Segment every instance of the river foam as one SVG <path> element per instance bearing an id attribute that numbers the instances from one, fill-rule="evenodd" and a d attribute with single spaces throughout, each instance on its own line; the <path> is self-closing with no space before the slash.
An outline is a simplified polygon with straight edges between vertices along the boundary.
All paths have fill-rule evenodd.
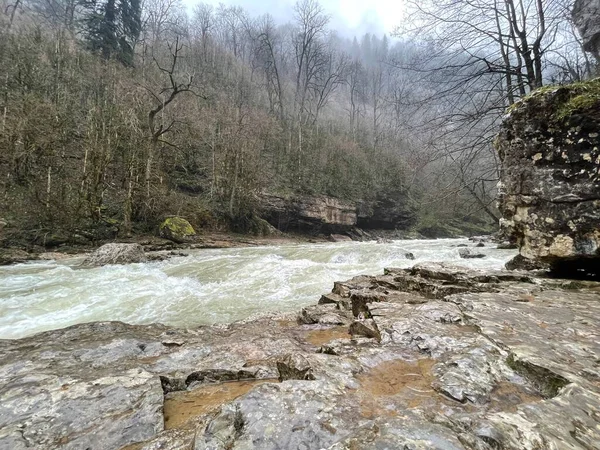
<path id="1" fill-rule="evenodd" d="M 408 267 L 423 261 L 446 261 L 473 268 L 500 269 L 516 252 L 509 250 L 499 250 L 492 247 L 478 248 L 487 258 L 466 260 L 459 258 L 457 245 L 469 241 L 444 239 L 397 241 L 387 244 L 349 242 L 325 244 L 306 244 L 209 250 L 191 250 L 189 257 L 176 257 L 166 261 L 142 264 L 114 265 L 88 269 L 77 268 L 80 259 L 57 262 L 36 262 L 0 268 L 0 338 L 19 338 L 38 332 L 90 321 L 118 320 L 134 324 L 162 323 L 175 326 L 190 327 L 206 324 L 233 322 L 256 314 L 274 311 L 293 311 L 316 302 L 321 294 L 330 290 L 334 281 L 347 279 L 355 275 L 381 273 L 384 267 Z M 411 261 L 404 256 L 409 251 L 417 258 Z"/>

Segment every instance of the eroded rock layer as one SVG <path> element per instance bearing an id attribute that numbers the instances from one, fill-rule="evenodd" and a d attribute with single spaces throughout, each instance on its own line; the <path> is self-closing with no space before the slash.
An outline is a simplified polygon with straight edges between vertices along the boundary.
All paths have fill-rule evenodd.
<path id="1" fill-rule="evenodd" d="M 356 225 L 357 219 L 356 208 L 354 204 L 331 197 L 321 196 L 302 196 L 287 198 L 281 196 L 264 194 L 261 198 L 261 206 L 263 217 L 276 228 L 283 231 L 300 231 L 317 233 L 321 232 L 326 233 L 345 231 L 350 229 Z"/>
<path id="2" fill-rule="evenodd" d="M 507 272 L 481 272 L 438 265 L 420 265 L 410 269 L 388 269 L 383 276 L 363 276 L 335 284 L 333 291 L 297 315 L 281 315 L 228 325 L 182 330 L 158 325 L 134 326 L 116 322 L 83 324 L 14 341 L 0 341 L 0 449 L 17 450 L 30 448 L 111 450 L 192 449 L 362 449 L 385 448 L 416 449 L 592 449 L 600 442 L 600 331 L 597 320 L 600 313 L 600 283 L 545 281 Z"/>
<path id="3" fill-rule="evenodd" d="M 544 88 L 515 105 L 506 117 L 496 142 L 502 161 L 502 166 L 499 205 L 504 217 L 501 224 L 505 232 L 517 241 L 522 257 L 548 264 L 555 268 L 560 267 L 562 272 L 571 270 L 576 273 L 580 264 L 588 268 L 600 262 L 600 79 L 568 86 Z"/>
<path id="4" fill-rule="evenodd" d="M 272 225 L 281 231 L 297 231 L 313 233 L 336 233 L 347 232 L 357 226 L 366 230 L 377 229 L 389 230 L 402 229 L 407 229 L 417 221 L 414 209 L 409 206 L 406 195 L 398 191 L 394 191 L 370 201 L 363 201 L 357 204 L 332 197 L 322 196 L 298 195 L 291 197 L 263 194 L 260 198 L 262 216 Z"/>

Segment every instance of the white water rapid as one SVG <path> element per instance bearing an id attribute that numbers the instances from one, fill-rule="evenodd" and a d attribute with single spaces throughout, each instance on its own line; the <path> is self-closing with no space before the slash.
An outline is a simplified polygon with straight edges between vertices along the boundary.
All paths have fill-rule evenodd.
<path id="1" fill-rule="evenodd" d="M 495 249 L 492 245 L 476 249 L 487 255 L 482 259 L 460 259 L 457 244 L 471 244 L 466 240 L 415 240 L 397 241 L 387 244 L 349 242 L 325 244 L 306 244 L 209 250 L 191 250 L 189 257 L 176 257 L 166 261 L 141 264 L 107 266 L 88 269 L 77 268 L 81 258 L 57 262 L 47 261 L 0 267 L 0 338 L 19 338 L 42 331 L 64 327 L 82 322 L 116 320 L 134 324 L 162 323 L 176 326 L 189 327 L 203 324 L 226 323 L 247 318 L 255 314 L 273 311 L 293 311 L 317 302 L 321 294 L 330 291 L 334 281 L 347 279 L 358 274 L 381 274 L 384 267 L 408 267 L 423 261 L 449 261 L 467 267 L 499 269 L 514 255 L 516 251 Z M 406 252 L 412 252 L 416 259 L 412 261 L 405 258 Z"/>

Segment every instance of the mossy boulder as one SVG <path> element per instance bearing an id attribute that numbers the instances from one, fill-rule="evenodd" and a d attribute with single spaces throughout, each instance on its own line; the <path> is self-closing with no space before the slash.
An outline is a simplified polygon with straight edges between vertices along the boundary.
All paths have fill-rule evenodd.
<path id="1" fill-rule="evenodd" d="M 177 243 L 188 243 L 193 240 L 196 233 L 191 224 L 185 219 L 176 216 L 166 218 L 164 222 L 160 225 L 159 232 L 160 236 Z"/>

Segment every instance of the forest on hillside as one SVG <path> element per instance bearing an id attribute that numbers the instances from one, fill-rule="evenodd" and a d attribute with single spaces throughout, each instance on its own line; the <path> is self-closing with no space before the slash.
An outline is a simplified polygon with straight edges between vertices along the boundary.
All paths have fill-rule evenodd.
<path id="1" fill-rule="evenodd" d="M 415 226 L 450 222 L 497 223 L 495 203 L 499 164 L 493 141 L 500 120 L 509 106 L 542 85 L 578 81 L 594 73 L 596 63 L 585 56 L 570 17 L 570 0 L 439 0 L 407 1 L 406 15 L 391 36 L 367 34 L 350 39 L 329 28 L 329 17 L 316 0 L 298 0 L 290 14 L 290 23 L 278 23 L 269 15 L 254 17 L 240 7 L 199 3 L 191 7 L 175 0 L 0 0 L 0 218 L 18 232 L 87 229 L 123 234 L 153 229 L 167 215 L 183 215 L 198 227 L 244 230 L 260 212 L 262 195 L 326 195 L 353 202 L 391 197 L 413 213 Z"/>

